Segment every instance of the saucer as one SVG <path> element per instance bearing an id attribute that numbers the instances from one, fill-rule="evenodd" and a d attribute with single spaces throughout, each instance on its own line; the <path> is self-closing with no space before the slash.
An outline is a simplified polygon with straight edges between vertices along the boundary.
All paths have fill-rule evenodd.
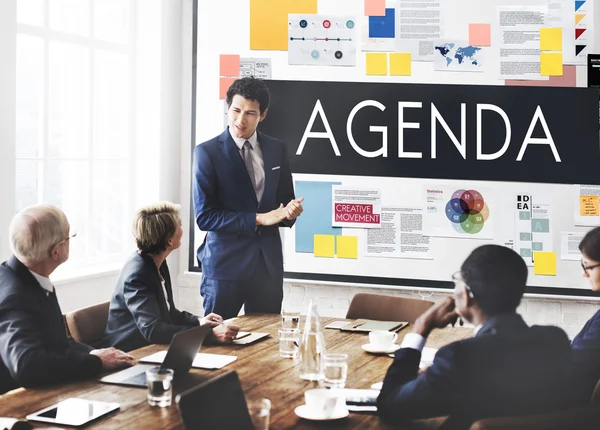
<path id="1" fill-rule="evenodd" d="M 365 344 L 361 346 L 362 349 L 367 352 L 377 354 L 388 354 L 392 353 L 401 347 L 397 344 L 392 344 L 389 348 L 385 349 L 381 349 L 374 347 L 372 344 L 368 343 L 370 344 Z"/>
<path id="2" fill-rule="evenodd" d="M 301 418 L 309 420 L 320 421 L 334 420 L 341 419 L 347 417 L 349 413 L 348 409 L 344 408 L 345 409 L 339 408 L 333 413 L 331 417 L 328 418 L 313 414 L 308 408 L 305 404 L 295 407 L 294 413 Z"/>

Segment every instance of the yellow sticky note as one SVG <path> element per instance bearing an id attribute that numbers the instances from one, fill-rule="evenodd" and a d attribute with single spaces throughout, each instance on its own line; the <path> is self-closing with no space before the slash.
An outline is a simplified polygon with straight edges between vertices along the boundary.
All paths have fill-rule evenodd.
<path id="1" fill-rule="evenodd" d="M 563 60 L 562 53 L 556 53 L 542 52 L 540 55 L 540 76 L 563 76 Z"/>
<path id="2" fill-rule="evenodd" d="M 598 196 L 580 196 L 580 216 L 599 216 L 600 214 L 599 207 L 599 203 Z"/>
<path id="3" fill-rule="evenodd" d="M 250 0 L 250 49 L 255 50 L 281 50 L 286 51 L 288 48 L 288 14 L 317 14 L 317 0 Z"/>
<path id="4" fill-rule="evenodd" d="M 388 75 L 387 66 L 387 53 L 366 53 L 366 75 Z"/>
<path id="5" fill-rule="evenodd" d="M 335 235 L 324 235 L 314 234 L 314 257 L 324 257 L 333 258 L 335 254 Z"/>
<path id="6" fill-rule="evenodd" d="M 537 251 L 533 252 L 534 270 L 534 275 L 543 275 L 556 276 L 556 252 L 541 252 Z"/>
<path id="7" fill-rule="evenodd" d="M 358 259 L 358 236 L 336 236 L 337 246 L 337 257 L 339 258 Z"/>
<path id="8" fill-rule="evenodd" d="M 540 51 L 562 51 L 562 28 L 540 28 Z"/>
<path id="9" fill-rule="evenodd" d="M 390 53 L 390 76 L 411 76 L 412 72 L 411 67 L 411 53 Z"/>

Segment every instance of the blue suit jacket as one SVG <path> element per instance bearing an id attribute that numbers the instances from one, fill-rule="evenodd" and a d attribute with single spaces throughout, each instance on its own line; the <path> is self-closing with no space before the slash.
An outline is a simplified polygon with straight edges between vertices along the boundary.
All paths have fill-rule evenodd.
<path id="1" fill-rule="evenodd" d="M 388 371 L 378 401 L 378 410 L 383 419 L 395 423 L 415 419 L 450 415 L 443 428 L 467 429 L 475 420 L 487 417 L 506 416 L 542 412 L 571 405 L 569 384 L 570 350 L 569 341 L 565 333 L 557 327 L 533 326 L 529 328 L 518 314 L 496 316 L 488 320 L 475 337 L 455 342 L 439 349 L 432 365 L 424 374 L 418 375 L 421 353 L 414 349 L 402 348 L 397 351 L 395 359 Z"/>
<path id="2" fill-rule="evenodd" d="M 589 404 L 593 390 L 597 382 L 600 378 L 600 311 L 597 311 L 587 322 L 583 328 L 573 340 L 572 345 L 574 368 L 574 375 L 573 379 L 576 386 L 576 392 L 580 402 Z"/>
<path id="3" fill-rule="evenodd" d="M 256 227 L 256 214 L 268 212 L 295 198 L 289 163 L 284 142 L 261 133 L 257 133 L 264 160 L 265 186 L 260 203 L 258 200 L 243 161 L 227 128 L 222 134 L 197 146 L 194 151 L 193 182 L 193 193 L 196 222 L 200 230 L 208 232 L 203 243 L 198 250 L 197 257 L 202 266 L 203 275 L 213 279 L 231 281 L 247 280 L 252 274 L 261 253 L 264 257 L 269 272 L 272 277 L 283 277 L 283 261 L 281 241 L 277 225 L 266 227 Z M 291 226 L 294 222 L 284 222 L 283 225 Z"/>
<path id="4" fill-rule="evenodd" d="M 135 252 L 128 260 L 121 271 L 116 287 L 111 299 L 107 324 L 103 338 L 97 345 L 101 347 L 115 347 L 124 351 L 130 351 L 151 344 L 169 344 L 174 334 L 199 325 L 198 317 L 187 312 L 176 309 L 173 299 L 170 275 L 166 261 L 160 266 L 160 275 L 164 278 L 170 310 L 167 305 L 156 265 L 150 256 Z"/>

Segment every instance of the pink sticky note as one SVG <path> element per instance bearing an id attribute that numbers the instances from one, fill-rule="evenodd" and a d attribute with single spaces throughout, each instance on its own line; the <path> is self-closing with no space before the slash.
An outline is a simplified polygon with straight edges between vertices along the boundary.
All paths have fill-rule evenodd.
<path id="1" fill-rule="evenodd" d="M 226 55 L 222 54 L 220 57 L 220 76 L 234 76 L 236 77 L 240 76 L 240 55 Z"/>
<path id="2" fill-rule="evenodd" d="M 476 46 L 491 46 L 491 33 L 490 24 L 469 24 L 469 44 Z"/>
<path id="3" fill-rule="evenodd" d="M 386 0 L 364 0 L 364 6 L 365 16 L 386 16 Z"/>
<path id="4" fill-rule="evenodd" d="M 576 87 L 576 66 L 572 65 L 563 65 L 563 76 L 552 76 L 547 80 L 505 80 L 505 86 L 543 86 L 566 87 Z"/>
<path id="5" fill-rule="evenodd" d="M 237 78 L 227 78 L 221 77 L 219 81 L 219 99 L 223 100 L 227 97 L 226 96 L 227 91 L 231 85 Z"/>

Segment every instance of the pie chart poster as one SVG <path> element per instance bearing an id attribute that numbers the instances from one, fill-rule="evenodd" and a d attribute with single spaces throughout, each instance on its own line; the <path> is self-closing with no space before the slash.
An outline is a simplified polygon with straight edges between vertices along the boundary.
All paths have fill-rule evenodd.
<path id="1" fill-rule="evenodd" d="M 492 191 L 486 188 L 473 189 L 449 187 L 426 188 L 426 205 L 424 213 L 424 234 L 431 236 L 482 239 L 494 239 L 494 214 L 495 205 Z"/>

